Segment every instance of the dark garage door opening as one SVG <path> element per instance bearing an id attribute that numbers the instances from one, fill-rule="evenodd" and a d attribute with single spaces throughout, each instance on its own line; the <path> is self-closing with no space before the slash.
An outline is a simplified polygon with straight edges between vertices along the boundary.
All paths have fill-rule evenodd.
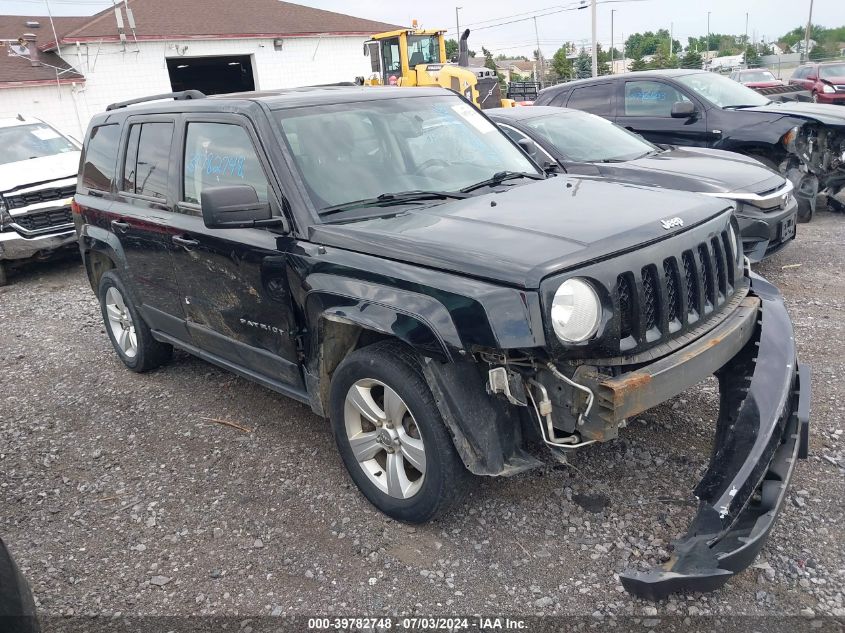
<path id="1" fill-rule="evenodd" d="M 255 90 L 255 85 L 251 59 L 247 54 L 243 56 L 197 57 L 187 57 L 171 58 L 166 60 L 172 88 L 175 92 L 192 89 L 201 91 L 207 95 L 247 91 Z"/>

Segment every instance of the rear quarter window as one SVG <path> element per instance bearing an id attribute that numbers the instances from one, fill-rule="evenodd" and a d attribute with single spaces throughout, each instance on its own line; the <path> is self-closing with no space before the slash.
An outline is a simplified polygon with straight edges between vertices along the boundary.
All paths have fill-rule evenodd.
<path id="1" fill-rule="evenodd" d="M 607 83 L 578 87 L 573 90 L 566 105 L 567 107 L 584 111 L 601 116 L 611 116 L 613 107 L 613 94 L 614 84 L 610 82 Z"/>
<path id="2" fill-rule="evenodd" d="M 111 184 L 115 175 L 115 166 L 120 135 L 120 126 L 115 124 L 96 126 L 92 128 L 82 155 L 79 182 L 79 186 L 85 190 L 93 190 L 107 192 L 111 190 Z"/>

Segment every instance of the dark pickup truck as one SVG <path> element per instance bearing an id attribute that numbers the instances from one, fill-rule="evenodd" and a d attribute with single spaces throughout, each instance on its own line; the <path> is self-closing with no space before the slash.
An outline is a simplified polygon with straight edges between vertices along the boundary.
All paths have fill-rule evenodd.
<path id="1" fill-rule="evenodd" d="M 340 456 L 364 497 L 399 521 L 424 522 L 457 503 L 475 475 L 513 475 L 596 442 L 613 441 L 628 419 L 716 373 L 723 393 L 712 459 L 695 493 L 700 501 L 697 517 L 665 567 L 622 574 L 624 587 L 637 595 L 656 597 L 681 589 L 711 590 L 751 562 L 765 541 L 784 498 L 797 459 L 807 453 L 809 374 L 797 361 L 791 323 L 778 289 L 749 271 L 730 202 L 695 194 L 568 176 L 549 177 L 467 100 L 446 90 L 337 86 L 204 98 L 196 93 L 176 94 L 172 101 L 115 104 L 92 120 L 85 142 L 74 206 L 81 253 L 116 354 L 131 371 L 147 371 L 167 361 L 174 346 L 310 405 L 317 415 L 330 418 Z"/>

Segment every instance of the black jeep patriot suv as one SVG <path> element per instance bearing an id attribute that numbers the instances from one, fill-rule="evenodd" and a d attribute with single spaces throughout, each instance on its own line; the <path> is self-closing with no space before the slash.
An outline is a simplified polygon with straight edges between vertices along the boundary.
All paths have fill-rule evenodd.
<path id="1" fill-rule="evenodd" d="M 660 568 L 623 574 L 623 585 L 638 595 L 655 597 L 683 588 L 710 590 L 750 563 L 766 538 L 785 494 L 795 461 L 807 448 L 809 385 L 807 368 L 798 365 L 791 323 L 777 290 L 745 266 L 733 211 L 728 202 L 693 194 L 566 176 L 548 177 L 470 103 L 446 90 L 334 86 L 205 98 L 194 92 L 117 104 L 93 119 L 85 140 L 74 207 L 81 253 L 115 351 L 129 369 L 141 372 L 164 363 L 175 346 L 301 401 L 331 421 L 341 459 L 363 494 L 382 511 L 400 520 L 422 523 L 456 501 L 475 475 L 510 475 L 537 466 L 544 445 L 553 455 L 615 438 L 626 420 L 716 373 L 722 390 L 712 460 L 696 491 L 700 511 L 671 561 Z"/>

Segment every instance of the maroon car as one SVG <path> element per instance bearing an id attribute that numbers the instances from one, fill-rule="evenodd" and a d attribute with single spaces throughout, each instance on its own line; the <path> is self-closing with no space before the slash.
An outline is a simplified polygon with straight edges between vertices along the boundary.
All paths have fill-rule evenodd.
<path id="1" fill-rule="evenodd" d="M 784 82 L 776 78 L 769 70 L 763 69 L 747 69 L 743 70 L 736 70 L 731 73 L 730 78 L 747 86 L 754 89 L 759 88 L 766 88 L 780 86 L 784 85 Z"/>
<path id="2" fill-rule="evenodd" d="M 811 92 L 813 102 L 845 105 L 845 61 L 841 62 L 809 63 L 801 66 L 796 69 L 789 81 L 790 84 L 799 86 L 804 89 Z"/>

